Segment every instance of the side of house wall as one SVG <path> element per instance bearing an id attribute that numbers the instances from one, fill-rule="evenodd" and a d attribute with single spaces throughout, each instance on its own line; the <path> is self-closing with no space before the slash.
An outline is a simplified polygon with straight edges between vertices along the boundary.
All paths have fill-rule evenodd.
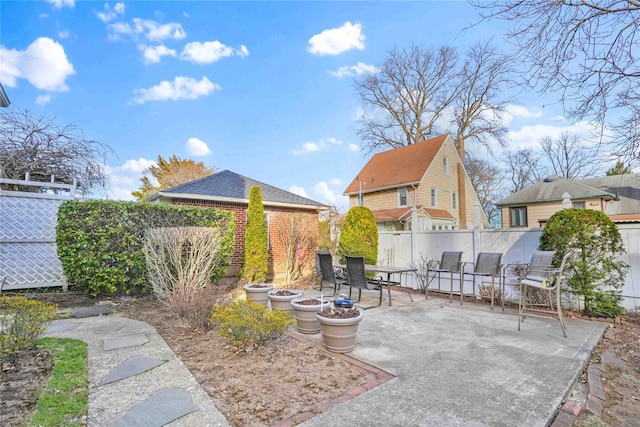
<path id="1" fill-rule="evenodd" d="M 529 227 L 540 227 L 540 221 L 546 222 L 553 214 L 562 209 L 562 201 L 551 201 L 549 202 L 544 202 L 507 206 L 502 208 L 502 228 L 510 228 L 510 207 L 527 206 L 527 218 Z M 591 209 L 601 211 L 603 211 L 603 202 L 599 199 L 594 199 L 574 200 L 574 202 L 579 201 L 584 201 L 586 209 Z"/>
<path id="2" fill-rule="evenodd" d="M 528 228 L 526 229 L 489 229 L 426 231 L 415 233 L 415 254 L 412 262 L 412 233 L 407 231 L 395 232 L 379 232 L 378 264 L 382 265 L 399 266 L 408 266 L 422 258 L 429 260 L 439 260 L 443 251 L 463 251 L 462 262 L 474 263 L 478 252 L 503 252 L 503 265 L 528 262 L 532 254 L 538 247 L 542 229 L 538 228 Z M 627 253 L 620 258 L 631 266 L 622 289 L 624 308 L 631 310 L 640 310 L 640 224 L 618 224 Z M 403 284 L 417 289 L 417 284 L 410 275 Z"/>
<path id="3" fill-rule="evenodd" d="M 418 204 L 429 208 L 431 207 L 445 210 L 451 213 L 453 217 L 459 219 L 459 213 L 458 209 L 452 210 L 452 193 L 458 193 L 458 170 L 456 166 L 458 157 L 454 147 L 452 143 L 445 143 L 434 159 L 420 183 L 418 194 Z M 436 206 L 432 206 L 431 193 L 432 188 L 436 188 Z M 448 174 L 445 169 L 444 162 L 445 156 L 448 160 Z M 473 202 L 470 198 L 466 205 L 473 207 Z M 472 211 L 469 211 L 467 217 L 473 218 Z M 474 194 L 471 190 L 466 192 L 470 195 Z"/>

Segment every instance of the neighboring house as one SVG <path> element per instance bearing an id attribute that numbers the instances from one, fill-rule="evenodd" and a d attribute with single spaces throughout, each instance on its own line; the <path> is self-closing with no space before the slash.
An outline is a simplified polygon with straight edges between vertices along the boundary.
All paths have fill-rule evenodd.
<path id="1" fill-rule="evenodd" d="M 349 196 L 349 206 L 364 206 L 371 209 L 377 221 L 379 230 L 410 230 L 414 211 L 417 223 L 415 230 L 436 230 L 480 227 L 489 225 L 457 149 L 449 135 L 443 135 L 422 142 L 375 154 L 344 191 L 344 195 Z"/>
<path id="2" fill-rule="evenodd" d="M 329 206 L 255 180 L 243 176 L 230 171 L 225 170 L 206 177 L 158 192 L 146 199 L 147 202 L 163 202 L 182 205 L 217 208 L 234 212 L 236 216 L 236 240 L 232 263 L 226 275 L 236 275 L 240 266 L 244 251 L 244 236 L 250 191 L 253 186 L 260 187 L 263 199 L 263 204 L 268 226 L 269 238 L 269 274 L 273 276 L 280 276 L 285 272 L 284 261 L 284 248 L 277 237 L 278 229 L 278 217 L 299 213 L 309 217 L 315 227 L 314 231 L 317 237 L 318 212 L 327 209 Z M 316 248 L 304 248 L 311 255 Z M 314 265 L 308 265 L 306 269 L 311 269 Z"/>
<path id="3" fill-rule="evenodd" d="M 0 107 L 7 107 L 10 105 L 10 101 L 1 83 L 0 84 Z"/>
<path id="4" fill-rule="evenodd" d="M 523 189 L 496 203 L 502 210 L 502 228 L 533 227 L 543 227 L 551 216 L 556 212 L 564 208 L 577 208 L 598 210 L 608 215 L 613 222 L 640 222 L 640 174 L 625 174 L 578 180 L 572 180 L 554 175 Z"/>

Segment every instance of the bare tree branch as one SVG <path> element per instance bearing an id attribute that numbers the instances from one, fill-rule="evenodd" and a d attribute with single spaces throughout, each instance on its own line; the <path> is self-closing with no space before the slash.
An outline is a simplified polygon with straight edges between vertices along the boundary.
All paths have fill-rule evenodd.
<path id="1" fill-rule="evenodd" d="M 585 146 L 577 136 L 571 136 L 565 132 L 558 139 L 554 140 L 548 137 L 544 138 L 540 141 L 543 155 L 550 163 L 554 174 L 571 179 L 582 179 L 594 176 L 599 171 L 600 163 L 593 160 L 597 159 L 598 151 L 597 147 L 591 147 Z"/>

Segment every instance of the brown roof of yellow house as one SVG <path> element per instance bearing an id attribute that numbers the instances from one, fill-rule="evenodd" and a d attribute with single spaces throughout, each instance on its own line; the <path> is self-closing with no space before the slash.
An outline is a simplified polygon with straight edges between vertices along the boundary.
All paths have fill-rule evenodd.
<path id="1" fill-rule="evenodd" d="M 343 192 L 346 195 L 360 192 L 360 182 L 362 182 L 362 193 L 369 192 L 386 188 L 391 188 L 414 183 L 419 183 L 449 135 L 443 135 L 418 143 L 375 154 L 368 162 L 356 177 Z"/>
<path id="2" fill-rule="evenodd" d="M 430 208 L 425 208 L 425 210 L 429 215 L 431 218 L 452 219 L 453 219 L 453 217 L 450 212 L 442 209 Z"/>

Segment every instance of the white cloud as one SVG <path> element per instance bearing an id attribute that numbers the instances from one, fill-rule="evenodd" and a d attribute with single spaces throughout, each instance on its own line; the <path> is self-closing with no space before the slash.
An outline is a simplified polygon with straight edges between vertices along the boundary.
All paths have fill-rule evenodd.
<path id="1" fill-rule="evenodd" d="M 111 9 L 108 3 L 104 3 L 104 11 L 96 13 L 96 15 L 99 19 L 105 23 L 109 22 L 119 16 L 124 16 L 125 7 L 124 3 L 119 2 Z"/>
<path id="2" fill-rule="evenodd" d="M 61 30 L 63 31 L 59 31 L 58 35 L 60 39 L 68 38 L 70 34 L 70 31 L 68 30 Z"/>
<path id="3" fill-rule="evenodd" d="M 309 198 L 309 197 L 303 187 L 300 187 L 296 185 L 292 185 L 289 189 L 290 192 L 297 195 L 307 198 Z"/>
<path id="4" fill-rule="evenodd" d="M 342 180 L 341 180 L 337 178 L 333 178 L 329 180 L 329 184 L 334 185 L 342 185 Z"/>
<path id="5" fill-rule="evenodd" d="M 328 138 L 319 140 L 318 142 L 308 141 L 299 146 L 291 152 L 295 155 L 302 155 L 314 152 L 318 152 L 325 148 L 328 144 L 335 145 L 340 145 L 341 141 L 333 137 Z"/>
<path id="6" fill-rule="evenodd" d="M 108 39 L 117 40 L 123 35 L 127 35 L 135 39 L 140 35 L 144 35 L 145 38 L 153 42 L 157 42 L 168 39 L 182 39 L 187 36 L 180 23 L 173 23 L 161 24 L 153 20 L 134 18 L 132 24 L 126 23 L 119 23 L 109 24 L 108 28 L 111 32 Z"/>
<path id="7" fill-rule="evenodd" d="M 15 87 L 18 78 L 26 79 L 35 87 L 40 90 L 57 91 L 61 92 L 69 90 L 65 82 L 66 78 L 76 73 L 73 66 L 68 60 L 63 46 L 49 38 L 41 37 L 36 40 L 23 51 L 5 49 L 4 45 L 0 47 L 0 81 L 11 87 Z"/>
<path id="8" fill-rule="evenodd" d="M 45 0 L 49 3 L 52 4 L 54 8 L 60 9 L 64 7 L 74 8 L 75 4 L 75 0 Z"/>
<path id="9" fill-rule="evenodd" d="M 189 154 L 193 156 L 206 156 L 212 153 L 207 144 L 203 141 L 194 137 L 192 137 L 187 140 L 186 149 Z"/>
<path id="10" fill-rule="evenodd" d="M 138 45 L 138 49 L 142 51 L 145 64 L 158 63 L 161 61 L 162 56 L 177 56 L 177 52 L 173 49 L 171 49 L 163 45 L 149 46 L 142 44 Z"/>
<path id="11" fill-rule="evenodd" d="M 50 94 L 46 94 L 44 95 L 38 95 L 35 100 L 35 104 L 40 106 L 45 105 L 50 102 L 52 98 Z"/>
<path id="12" fill-rule="evenodd" d="M 141 158 L 128 160 L 123 164 L 115 167 L 104 165 L 104 172 L 109 178 L 109 189 L 99 196 L 106 197 L 112 200 L 135 200 L 131 193 L 139 188 L 141 184 L 140 179 L 143 175 L 143 172 L 152 165 L 156 165 L 156 161 Z"/>
<path id="13" fill-rule="evenodd" d="M 179 76 L 174 78 L 173 82 L 167 81 L 163 81 L 157 85 L 147 89 L 137 89 L 133 92 L 138 95 L 134 99 L 134 101 L 141 104 L 147 101 L 160 101 L 169 100 L 192 99 L 196 99 L 200 97 L 210 95 L 213 91 L 222 89 L 219 85 L 211 82 L 207 77 L 203 77 L 200 81 L 192 78 Z"/>
<path id="14" fill-rule="evenodd" d="M 513 149 L 524 148 L 539 148 L 539 141 L 543 138 L 559 139 L 562 134 L 565 133 L 589 141 L 593 138 L 593 132 L 596 128 L 594 123 L 586 121 L 582 121 L 572 124 L 567 124 L 566 126 L 549 124 L 542 124 L 522 126 L 518 131 L 509 131 L 507 135 L 509 142 L 509 148 Z"/>
<path id="15" fill-rule="evenodd" d="M 543 112 L 539 108 L 535 107 L 530 108 L 523 105 L 513 104 L 508 104 L 505 110 L 502 114 L 502 120 L 505 126 L 508 126 L 514 119 L 518 118 L 527 119 L 538 118 L 542 116 Z"/>
<path id="16" fill-rule="evenodd" d="M 371 74 L 378 73 L 379 69 L 375 66 L 360 62 L 359 61 L 356 65 L 352 66 L 342 66 L 335 71 L 330 71 L 329 73 L 334 76 L 338 78 L 342 78 L 346 76 L 360 76 L 367 73 Z"/>
<path id="17" fill-rule="evenodd" d="M 328 29 L 323 30 L 322 32 L 311 37 L 308 42 L 309 45 L 307 49 L 310 53 L 318 55 L 337 55 L 354 48 L 362 51 L 365 47 L 364 42 L 366 37 L 362 33 L 362 26 L 360 23 L 352 24 L 348 21 L 338 28 Z"/>
<path id="18" fill-rule="evenodd" d="M 358 152 L 360 151 L 360 147 L 356 144 L 351 143 L 348 145 L 348 149 L 349 151 Z"/>
<path id="19" fill-rule="evenodd" d="M 216 40 L 202 43 L 200 42 L 192 42 L 186 44 L 180 56 L 180 59 L 200 64 L 206 64 L 215 62 L 221 59 L 221 58 L 236 55 L 242 57 L 246 57 L 249 53 L 248 49 L 243 45 L 237 49 L 227 46 Z"/>

